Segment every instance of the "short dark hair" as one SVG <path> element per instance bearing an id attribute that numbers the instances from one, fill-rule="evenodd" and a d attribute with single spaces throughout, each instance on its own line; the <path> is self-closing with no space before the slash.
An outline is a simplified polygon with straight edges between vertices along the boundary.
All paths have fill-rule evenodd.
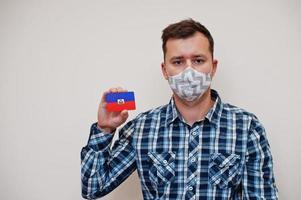
<path id="1" fill-rule="evenodd" d="M 214 41 L 209 31 L 205 26 L 191 18 L 189 18 L 179 22 L 171 24 L 165 28 L 162 32 L 162 34 L 161 38 L 163 43 L 162 46 L 164 58 L 165 61 L 166 47 L 167 40 L 172 38 L 175 39 L 185 39 L 193 35 L 197 32 L 201 33 L 208 39 L 209 43 L 209 49 L 213 59 L 214 45 Z"/>

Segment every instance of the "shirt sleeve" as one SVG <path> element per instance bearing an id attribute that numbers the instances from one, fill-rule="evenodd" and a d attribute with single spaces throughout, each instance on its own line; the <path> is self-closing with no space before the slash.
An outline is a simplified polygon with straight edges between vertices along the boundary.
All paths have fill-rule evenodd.
<path id="1" fill-rule="evenodd" d="M 246 164 L 244 168 L 243 179 L 243 199 L 254 200 L 273 200 L 278 199 L 278 190 L 276 186 L 275 181 L 273 170 L 273 161 L 269 143 L 268 142 L 265 130 L 261 124 L 255 116 L 251 122 L 247 145 Z"/>
<path id="2" fill-rule="evenodd" d="M 132 134 L 134 131 L 134 125 L 133 120 L 125 125 L 119 132 L 119 139 L 115 141 L 114 146 L 110 148 L 113 137 L 113 134 L 105 133 L 97 127 L 97 123 L 93 123 L 90 130 L 90 134 L 88 142 L 86 146 L 81 149 L 81 181 L 82 197 L 86 199 L 95 199 L 103 196 L 109 193 L 118 186 L 136 170 L 135 151 L 132 145 Z"/>

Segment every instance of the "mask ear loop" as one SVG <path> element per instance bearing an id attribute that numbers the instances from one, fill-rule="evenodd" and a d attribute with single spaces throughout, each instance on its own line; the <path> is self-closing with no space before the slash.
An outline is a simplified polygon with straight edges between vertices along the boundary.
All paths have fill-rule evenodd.
<path id="1" fill-rule="evenodd" d="M 210 77 L 211 80 L 212 78 L 212 74 L 211 76 L 212 70 L 212 68 L 209 73 L 208 72 L 208 76 Z"/>
<path id="2" fill-rule="evenodd" d="M 166 67 L 164 65 L 164 69 L 167 76 L 167 80 L 169 80 L 170 76 L 167 71 Z"/>
<path id="3" fill-rule="evenodd" d="M 212 80 L 213 75 L 212 77 L 211 73 L 213 72 L 213 67 L 212 67 L 209 73 L 208 73 L 211 80 Z"/>
<path id="4" fill-rule="evenodd" d="M 165 71 L 167 75 L 167 80 L 169 81 L 172 76 L 168 73 L 166 68 L 165 67 Z"/>

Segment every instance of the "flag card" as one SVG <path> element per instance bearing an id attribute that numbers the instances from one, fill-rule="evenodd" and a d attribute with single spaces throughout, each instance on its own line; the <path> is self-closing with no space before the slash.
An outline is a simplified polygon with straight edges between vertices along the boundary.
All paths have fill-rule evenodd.
<path id="1" fill-rule="evenodd" d="M 134 92 L 116 92 L 112 93 L 108 93 L 106 96 L 107 107 L 106 105 L 106 107 L 108 111 L 110 111 L 115 112 L 125 110 L 135 110 L 136 108 L 135 101 Z"/>

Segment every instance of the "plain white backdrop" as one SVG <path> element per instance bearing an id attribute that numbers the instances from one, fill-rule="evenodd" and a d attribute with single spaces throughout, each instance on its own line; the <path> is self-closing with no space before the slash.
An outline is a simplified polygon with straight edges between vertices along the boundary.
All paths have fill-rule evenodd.
<path id="1" fill-rule="evenodd" d="M 11 200 L 72 200 L 81 199 L 80 176 L 80 151 L 87 141 L 91 124 L 97 121 L 97 110 L 102 92 L 110 87 L 121 86 L 136 93 L 137 110 L 130 112 L 129 120 L 143 111 L 168 103 L 172 92 L 162 76 L 160 66 L 163 57 L 160 38 L 162 29 L 171 23 L 190 17 L 204 24 L 211 32 L 215 41 L 215 56 L 219 61 L 217 73 L 213 81 L 213 88 L 218 91 L 223 101 L 231 103 L 255 113 L 265 126 L 273 154 L 275 176 L 281 199 L 288 200 L 299 200 L 301 158 L 300 154 L 301 104 L 300 86 L 301 64 L 300 56 L 301 48 L 301 1 L 282 0 L 278 1 L 165 1 L 154 0 L 150 1 L 55 0 L 43 1 L 0 0 L 0 157 L 0 199 Z M 109 200 L 121 199 L 128 200 L 143 199 L 136 172 L 118 188 L 102 199 Z"/>

